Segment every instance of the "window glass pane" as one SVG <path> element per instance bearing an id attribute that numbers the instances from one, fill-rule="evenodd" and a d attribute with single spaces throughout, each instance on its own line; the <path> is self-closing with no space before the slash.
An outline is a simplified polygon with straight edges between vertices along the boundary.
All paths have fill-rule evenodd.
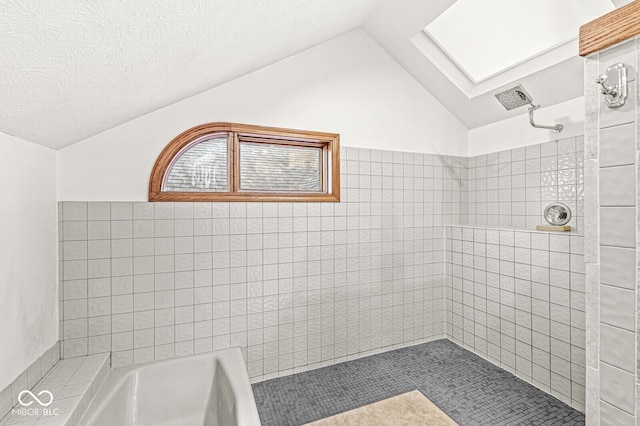
<path id="1" fill-rule="evenodd" d="M 322 148 L 252 143 L 240 143 L 240 191 L 267 191 L 296 192 L 300 191 L 311 192 L 322 192 L 321 172 L 322 168 Z"/>
<path id="2" fill-rule="evenodd" d="M 216 134 L 214 135 L 207 135 L 197 140 L 181 154 L 171 167 L 164 182 L 163 191 L 170 192 L 228 192 L 228 136 L 224 134 Z"/>

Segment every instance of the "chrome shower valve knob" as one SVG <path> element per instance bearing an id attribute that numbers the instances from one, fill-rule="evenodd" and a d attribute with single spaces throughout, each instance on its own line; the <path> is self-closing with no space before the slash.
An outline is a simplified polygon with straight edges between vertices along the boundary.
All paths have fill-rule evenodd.
<path id="1" fill-rule="evenodd" d="M 550 225 L 555 226 L 564 226 L 570 221 L 572 216 L 570 208 L 566 205 L 562 203 L 556 202 L 548 205 L 545 209 L 543 215 L 545 219 Z"/>

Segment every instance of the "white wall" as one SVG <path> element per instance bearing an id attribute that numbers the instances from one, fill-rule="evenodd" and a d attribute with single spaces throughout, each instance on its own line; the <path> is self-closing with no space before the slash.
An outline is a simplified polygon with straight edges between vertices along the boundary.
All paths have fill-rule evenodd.
<path id="1" fill-rule="evenodd" d="M 534 113 L 535 124 L 550 125 L 561 124 L 565 127 L 561 133 L 557 133 L 547 130 L 534 128 L 529 125 L 528 108 L 522 108 L 523 114 L 504 120 L 469 130 L 469 155 L 473 156 L 521 147 L 584 134 L 585 101 L 583 96 L 564 102 L 546 107 L 542 107 Z"/>
<path id="2" fill-rule="evenodd" d="M 184 130 L 201 123 L 216 121 L 227 121 L 340 133 L 342 146 L 457 155 L 467 155 L 468 130 L 461 123 L 360 29 L 203 93 L 126 123 L 59 151 L 58 200 L 82 200 L 137 201 L 146 200 L 149 176 L 156 158 L 169 141 Z"/>
<path id="3" fill-rule="evenodd" d="M 2 186 L 2 201 L 0 208 L 0 306 L 0 390 L 8 385 L 58 340 L 57 251 L 56 152 L 0 132 L 0 156 L 3 160 L 3 165 L 0 169 L 0 182 Z"/>

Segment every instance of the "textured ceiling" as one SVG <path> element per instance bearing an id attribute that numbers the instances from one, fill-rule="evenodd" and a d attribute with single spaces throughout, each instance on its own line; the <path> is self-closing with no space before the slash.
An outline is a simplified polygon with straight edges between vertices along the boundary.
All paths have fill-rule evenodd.
<path id="1" fill-rule="evenodd" d="M 0 131 L 53 148 L 60 148 L 255 70 L 359 27 L 378 4 L 380 0 L 137 0 L 133 1 L 111 0 L 28 1 L 20 0 L 0 0 L 0 100 Z"/>

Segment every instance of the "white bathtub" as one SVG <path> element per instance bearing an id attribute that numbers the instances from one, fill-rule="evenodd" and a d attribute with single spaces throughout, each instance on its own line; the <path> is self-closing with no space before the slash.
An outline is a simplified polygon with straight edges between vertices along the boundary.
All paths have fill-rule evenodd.
<path id="1" fill-rule="evenodd" d="M 112 369 L 80 421 L 79 425 L 127 426 L 131 425 L 230 426 L 259 426 L 260 422 L 251 387 L 240 348 L 234 348 L 217 352 L 169 360 L 146 365 Z"/>

